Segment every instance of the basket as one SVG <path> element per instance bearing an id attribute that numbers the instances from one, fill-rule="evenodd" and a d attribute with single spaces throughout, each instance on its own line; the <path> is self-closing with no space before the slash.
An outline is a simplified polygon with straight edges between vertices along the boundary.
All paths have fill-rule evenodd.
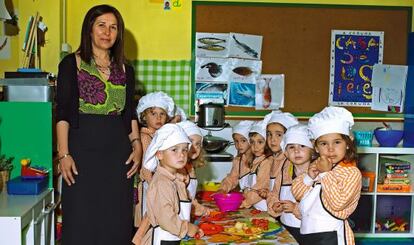
<path id="1" fill-rule="evenodd" d="M 353 131 L 355 138 L 355 139 L 357 146 L 368 146 L 368 147 L 372 146 L 373 132 L 371 131 Z"/>

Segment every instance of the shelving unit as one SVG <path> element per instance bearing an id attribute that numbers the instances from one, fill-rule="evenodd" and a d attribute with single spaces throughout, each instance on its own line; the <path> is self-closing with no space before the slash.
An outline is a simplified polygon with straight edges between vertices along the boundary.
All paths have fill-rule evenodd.
<path id="1" fill-rule="evenodd" d="M 359 158 L 358 165 L 362 172 L 368 172 L 375 173 L 374 181 L 372 183 L 372 191 L 363 191 L 357 208 L 350 218 L 350 222 L 353 227 L 356 237 L 374 237 L 413 238 L 414 236 L 414 152 L 414 148 L 407 148 L 367 147 L 358 147 L 358 154 Z M 410 183 L 411 190 L 408 192 L 381 192 L 378 188 L 385 175 L 385 161 L 389 162 L 391 158 L 395 161 L 405 161 L 410 163 L 410 170 L 408 176 Z M 380 230 L 376 227 L 377 222 L 383 223 L 385 220 L 396 221 L 394 220 L 405 221 L 407 230 L 402 231 L 394 231 Z M 368 181 L 368 179 L 363 180 Z"/>

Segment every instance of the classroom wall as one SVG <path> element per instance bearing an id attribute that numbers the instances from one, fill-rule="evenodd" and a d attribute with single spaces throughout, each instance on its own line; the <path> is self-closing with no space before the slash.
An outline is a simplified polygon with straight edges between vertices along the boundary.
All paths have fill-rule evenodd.
<path id="1" fill-rule="evenodd" d="M 191 60 L 191 0 L 171 0 L 180 2 L 182 6 L 165 12 L 162 7 L 163 0 L 140 0 L 136 1 L 124 0 L 109 0 L 105 2 L 119 8 L 125 20 L 127 31 L 127 55 L 129 59 L 154 60 Z M 85 1 L 81 0 L 6 0 L 6 5 L 13 7 L 18 15 L 20 32 L 18 36 L 11 37 L 12 51 L 12 57 L 8 60 L 0 60 L 0 79 L 5 71 L 15 70 L 20 65 L 23 54 L 21 50 L 24 38 L 24 34 L 29 16 L 39 11 L 48 28 L 46 35 L 46 45 L 41 49 L 42 55 L 42 70 L 56 72 L 60 56 L 60 49 L 63 36 L 61 13 L 65 2 L 67 7 L 66 11 L 67 21 L 66 37 L 73 50 L 79 46 L 81 24 L 84 15 L 91 6 L 102 3 L 102 1 L 96 0 Z M 414 7 L 414 1 L 410 0 L 349 0 L 345 1 L 315 0 L 301 0 L 297 1 L 287 0 L 249 0 L 248 2 L 302 3 L 307 4 L 330 4 L 396 6 L 409 6 Z M 219 2 L 230 1 L 241 2 L 245 0 L 215 0 Z M 0 25 L 0 35 L 4 35 L 3 25 Z"/>

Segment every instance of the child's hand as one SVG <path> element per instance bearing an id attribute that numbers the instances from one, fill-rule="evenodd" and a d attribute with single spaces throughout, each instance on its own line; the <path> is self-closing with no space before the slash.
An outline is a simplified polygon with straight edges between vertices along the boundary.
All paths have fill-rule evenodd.
<path id="1" fill-rule="evenodd" d="M 314 162 L 312 163 L 311 163 L 308 169 L 308 175 L 313 179 L 317 178 L 315 177 L 318 176 L 319 172 L 319 170 L 317 168 L 317 166 L 315 162 Z"/>
<path id="2" fill-rule="evenodd" d="M 314 162 L 316 162 L 316 166 L 320 173 L 326 172 L 331 170 L 333 165 L 330 159 L 325 156 L 321 156 Z"/>
<path id="3" fill-rule="evenodd" d="M 198 226 L 191 223 L 188 224 L 188 228 L 187 235 L 190 237 L 194 237 L 199 231 L 200 230 Z"/>
<path id="4" fill-rule="evenodd" d="M 288 213 L 292 213 L 296 205 L 292 201 L 286 200 L 282 200 L 284 201 L 280 201 L 282 207 L 284 212 Z"/>
<path id="5" fill-rule="evenodd" d="M 282 202 L 277 202 L 273 204 L 272 208 L 275 213 L 281 213 L 283 211 L 283 207 L 281 203 Z"/>
<path id="6" fill-rule="evenodd" d="M 251 205 L 248 204 L 246 200 L 243 200 L 240 206 L 240 208 L 249 208 Z"/>
<path id="7" fill-rule="evenodd" d="M 197 239 L 199 239 L 204 236 L 204 233 L 202 229 L 198 229 L 200 230 L 195 234 L 194 238 Z"/>
<path id="8" fill-rule="evenodd" d="M 269 191 L 269 189 L 265 188 L 261 189 L 260 188 L 257 192 L 260 197 L 264 199 L 266 199 L 268 195 Z"/>

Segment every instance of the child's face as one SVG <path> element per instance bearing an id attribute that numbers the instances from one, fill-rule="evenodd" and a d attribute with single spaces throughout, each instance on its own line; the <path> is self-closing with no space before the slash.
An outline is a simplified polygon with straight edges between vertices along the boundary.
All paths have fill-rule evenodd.
<path id="1" fill-rule="evenodd" d="M 188 144 L 186 143 L 182 143 L 171 147 L 165 150 L 159 151 L 158 150 L 157 155 L 156 155 L 160 162 L 162 166 L 168 170 L 169 172 L 174 173 L 179 169 L 183 168 L 186 164 L 187 163 L 188 149 Z"/>
<path id="2" fill-rule="evenodd" d="M 144 118 L 147 124 L 147 127 L 153 129 L 157 130 L 163 126 L 167 122 L 168 116 L 165 110 L 161 108 L 157 107 L 152 107 L 154 108 L 149 108 L 149 110 L 146 110 L 145 113 Z"/>
<path id="3" fill-rule="evenodd" d="M 284 134 L 285 130 L 285 129 L 281 124 L 277 123 L 271 123 L 267 125 L 267 132 L 266 130 L 267 138 L 267 143 L 272 152 L 275 153 L 281 150 L 280 144 Z"/>
<path id="4" fill-rule="evenodd" d="M 340 161 L 344 159 L 346 153 L 347 147 L 346 141 L 342 138 L 341 134 L 337 133 L 329 133 L 331 134 L 326 134 L 319 137 L 316 141 L 315 149 L 320 155 L 321 156 L 326 156 L 331 162 L 333 164 L 339 163 Z"/>
<path id="5" fill-rule="evenodd" d="M 257 157 L 261 156 L 263 155 L 265 151 L 266 141 L 260 134 L 254 134 L 254 135 L 250 137 L 250 141 L 251 149 L 252 153 Z"/>
<path id="6" fill-rule="evenodd" d="M 194 160 L 200 155 L 202 147 L 202 137 L 199 135 L 190 135 L 189 138 L 191 142 L 191 147 L 188 156 L 189 159 Z"/>
<path id="7" fill-rule="evenodd" d="M 235 145 L 235 147 L 239 154 L 243 154 L 247 152 L 250 148 L 250 145 L 248 139 L 247 139 L 243 136 L 241 134 L 235 133 L 233 134 L 233 138 Z"/>
<path id="8" fill-rule="evenodd" d="M 306 146 L 298 144 L 288 144 L 285 151 L 287 157 L 292 163 L 296 165 L 301 165 L 311 161 L 312 154 L 312 149 Z"/>

